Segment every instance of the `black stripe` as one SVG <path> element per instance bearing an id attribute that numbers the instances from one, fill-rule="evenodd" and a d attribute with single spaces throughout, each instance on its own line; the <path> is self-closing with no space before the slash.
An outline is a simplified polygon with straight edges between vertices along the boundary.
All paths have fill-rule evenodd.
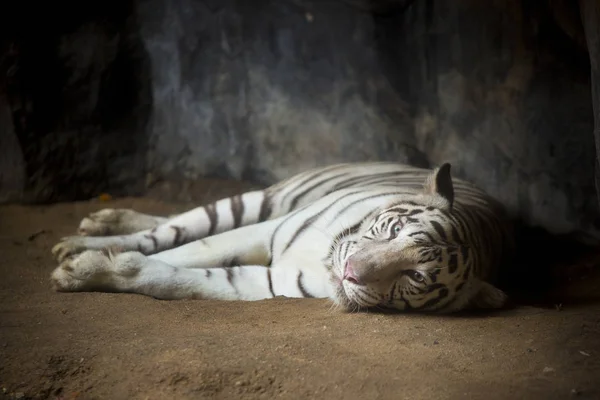
<path id="1" fill-rule="evenodd" d="M 394 220 L 395 217 L 393 216 L 391 216 L 387 218 L 383 224 L 385 226 L 389 226 L 389 224 L 390 224 L 392 220 Z"/>
<path id="2" fill-rule="evenodd" d="M 362 218 L 359 222 L 352 226 L 343 230 L 334 237 L 331 243 L 339 243 L 342 239 L 346 237 L 357 233 L 361 226 L 365 218 Z M 335 247 L 331 245 L 325 260 L 330 259 L 335 251 L 344 251 L 344 255 L 340 254 L 344 259 L 349 249 L 350 246 L 347 242 L 345 247 L 339 246 Z"/>
<path id="3" fill-rule="evenodd" d="M 310 218 L 306 220 L 302 225 L 294 234 L 281 253 L 282 254 L 286 251 L 301 233 L 317 219 L 327 211 L 333 207 L 337 204 L 343 199 L 361 193 L 361 191 L 354 191 L 343 196 L 337 199 L 319 212 Z M 345 207 L 335 215 L 334 220 L 337 220 L 342 213 L 348 209 L 356 204 L 379 197 L 383 197 L 398 194 L 395 192 L 389 192 L 387 193 L 372 195 L 367 197 L 363 197 L 359 199 L 354 201 Z"/>
<path id="4" fill-rule="evenodd" d="M 430 223 L 434 228 L 440 237 L 445 241 L 447 240 L 447 236 L 446 233 L 441 225 L 441 224 L 434 220 L 431 220 Z"/>
<path id="5" fill-rule="evenodd" d="M 263 192 L 263 198 L 260 209 L 258 220 L 258 222 L 263 222 L 267 220 L 270 216 L 272 211 L 271 202 L 271 198 L 269 194 L 265 192 Z"/>
<path id="6" fill-rule="evenodd" d="M 227 279 L 230 285 L 235 288 L 235 286 L 233 283 L 234 274 L 233 273 L 233 269 L 231 268 L 226 268 Z"/>
<path id="7" fill-rule="evenodd" d="M 363 303 L 369 303 L 368 299 L 366 299 L 360 295 L 364 295 L 366 293 L 360 292 L 355 292 L 354 295 L 355 296 L 359 298 Z M 357 304 L 358 307 L 365 307 L 367 306 L 359 305 Z"/>
<path id="8" fill-rule="evenodd" d="M 267 274 L 269 290 L 272 296 L 272 297 L 276 297 L 275 293 L 274 293 L 272 280 L 271 271 L 270 269 L 267 269 Z"/>
<path id="9" fill-rule="evenodd" d="M 350 227 L 345 229 L 336 236 L 337 240 L 347 236 L 357 233 L 361 226 L 363 222 L 363 220 L 362 220 Z"/>
<path id="10" fill-rule="evenodd" d="M 342 176 L 347 175 L 347 172 L 343 172 L 332 176 L 329 176 L 322 180 L 317 182 L 303 190 L 303 191 L 297 194 L 292 200 L 290 204 L 290 209 L 294 209 L 300 200 L 304 197 L 309 193 L 314 190 L 318 187 L 331 181 Z"/>
<path id="11" fill-rule="evenodd" d="M 300 291 L 305 298 L 313 298 L 314 296 L 307 292 L 303 285 L 301 280 L 303 275 L 302 271 L 301 270 L 297 278 L 297 284 Z"/>
<path id="12" fill-rule="evenodd" d="M 417 308 L 422 309 L 427 309 L 432 308 L 438 304 L 444 299 L 448 296 L 449 292 L 447 288 L 446 287 L 442 287 L 439 291 L 437 297 L 432 298 L 427 301 L 420 307 Z"/>
<path id="13" fill-rule="evenodd" d="M 178 226 L 170 226 L 175 232 L 174 240 L 173 242 L 176 247 L 182 244 L 183 240 L 182 239 L 182 228 Z"/>
<path id="14" fill-rule="evenodd" d="M 327 210 L 336 205 L 340 200 L 353 195 L 361 193 L 361 191 L 353 191 L 355 192 L 348 193 L 332 202 L 324 208 L 321 211 L 304 222 L 300 228 L 295 232 L 291 239 L 286 245 L 280 255 L 282 255 L 289 247 L 298 235 L 311 223 Z M 284 220 L 279 225 L 275 230 L 271 238 L 271 245 L 270 243 L 271 254 L 274 254 L 273 249 L 276 236 L 280 228 L 292 218 L 297 215 L 303 208 L 301 209 L 297 210 Z"/>
<path id="15" fill-rule="evenodd" d="M 215 232 L 217 227 L 218 221 L 218 214 L 216 211 L 216 207 L 214 203 L 208 205 L 204 207 L 206 213 L 209 219 L 210 224 L 207 236 L 212 236 Z"/>
<path id="16" fill-rule="evenodd" d="M 237 228 L 241 226 L 241 223 L 244 212 L 244 203 L 239 195 L 235 195 L 230 198 L 230 202 L 231 210 L 234 222 L 233 229 Z"/>
<path id="17" fill-rule="evenodd" d="M 232 258 L 228 260 L 224 260 L 221 266 L 224 267 L 235 267 L 240 266 L 241 263 L 237 257 L 232 257 Z"/>
<path id="18" fill-rule="evenodd" d="M 460 247 L 463 264 L 467 262 L 469 257 L 468 252 L 468 247 L 464 245 L 461 245 Z"/>
<path id="19" fill-rule="evenodd" d="M 406 179 L 405 175 L 411 174 L 413 172 L 394 171 L 386 172 L 363 175 L 356 177 L 340 182 L 333 187 L 332 191 L 335 191 L 347 188 L 358 186 L 374 185 L 375 184 L 385 182 L 390 182 L 390 177 L 392 179 L 391 183 L 399 183 Z M 394 182 L 393 178 L 397 178 L 398 182 Z M 424 179 L 425 175 L 421 178 Z"/>
<path id="20" fill-rule="evenodd" d="M 471 268 L 471 267 L 468 263 L 465 269 L 465 273 L 464 271 L 462 278 L 463 280 L 467 280 L 469 276 Z"/>
<path id="21" fill-rule="evenodd" d="M 408 213 L 408 216 L 412 216 L 425 212 L 421 209 L 414 209 Z"/>
<path id="22" fill-rule="evenodd" d="M 367 196 L 369 197 L 363 197 L 351 203 L 338 212 L 334 218 L 335 219 L 339 218 L 343 213 L 353 206 L 359 203 L 373 199 L 381 197 L 384 197 L 401 194 L 400 193 L 395 191 L 393 192 L 388 192 Z M 361 193 L 359 192 L 353 192 L 352 194 Z M 339 202 L 339 199 L 338 201 L 335 202 Z M 346 197 L 348 196 L 343 196 Z"/>
<path id="23" fill-rule="evenodd" d="M 350 243 L 346 242 L 345 241 L 343 248 L 343 254 L 339 254 L 341 255 L 340 261 L 341 260 L 345 259 L 347 255 L 350 248 Z"/>
<path id="24" fill-rule="evenodd" d="M 265 264 L 266 267 L 271 267 L 272 263 L 272 254 L 270 253 L 267 255 L 268 259 L 267 257 L 267 262 Z"/>
<path id="25" fill-rule="evenodd" d="M 412 237 L 419 235 L 425 235 L 430 243 L 434 243 L 436 242 L 434 239 L 428 232 L 424 231 L 419 231 L 411 233 L 407 236 Z"/>
<path id="26" fill-rule="evenodd" d="M 395 293 L 397 286 L 397 280 L 392 286 L 388 296 L 389 297 L 388 302 L 391 303 L 393 302 Z"/>
<path id="27" fill-rule="evenodd" d="M 462 235 L 461 239 L 459 243 L 465 243 L 463 242 L 474 243 L 478 243 L 473 241 L 474 239 L 473 235 L 473 231 L 471 228 L 472 223 L 468 220 L 465 217 L 462 213 L 460 208 L 457 207 L 455 202 L 453 214 L 451 218 L 451 221 L 458 225 L 459 230 Z M 465 251 L 464 247 L 462 250 Z"/>
<path id="28" fill-rule="evenodd" d="M 304 232 L 307 228 L 309 226 L 314 223 L 314 221 L 320 217 L 328 208 L 334 205 L 335 204 L 331 204 L 330 206 L 322 210 L 318 213 L 314 215 L 306 220 L 304 222 L 300 227 L 300 228 L 296 230 L 284 248 L 281 253 L 281 256 L 288 249 L 300 234 Z"/>
<path id="29" fill-rule="evenodd" d="M 274 248 L 275 240 L 277 236 L 277 234 L 279 230 L 287 221 L 295 216 L 296 212 L 293 213 L 288 215 L 276 228 L 271 236 L 270 241 L 269 253 L 271 254 L 271 263 L 273 262 Z"/>
<path id="30" fill-rule="evenodd" d="M 303 187 L 305 185 L 313 180 L 322 176 L 333 170 L 341 168 L 345 168 L 347 166 L 344 164 L 339 164 L 335 165 L 332 165 L 312 172 L 293 188 L 289 188 L 288 192 L 284 194 L 283 198 L 280 200 L 280 204 L 285 204 L 288 198 L 291 196 L 293 197 L 294 193 L 298 190 L 301 190 Z M 286 189 L 284 187 L 284 192 Z"/>
<path id="31" fill-rule="evenodd" d="M 406 200 L 408 201 L 403 201 L 399 204 L 406 204 L 412 206 L 418 207 L 422 207 L 422 204 L 419 204 L 413 201 L 410 201 Z"/>
<path id="32" fill-rule="evenodd" d="M 157 250 L 158 246 L 158 242 L 155 236 L 151 234 L 147 234 L 143 236 L 148 239 L 151 239 L 153 243 L 153 250 Z"/>
<path id="33" fill-rule="evenodd" d="M 456 272 L 458 265 L 458 259 L 457 254 L 451 254 L 448 263 L 448 270 L 450 274 L 454 274 Z"/>
<path id="34" fill-rule="evenodd" d="M 205 269 L 205 274 L 206 278 L 210 278 L 212 275 L 212 271 L 208 270 L 210 269 Z"/>
<path id="35" fill-rule="evenodd" d="M 451 224 L 451 230 L 452 238 L 453 242 L 457 243 L 461 241 L 461 237 L 459 233 L 454 224 Z"/>
<path id="36" fill-rule="evenodd" d="M 377 302 L 379 301 L 379 297 L 376 296 L 366 291 L 359 292 L 367 297 L 368 297 Z"/>
<path id="37" fill-rule="evenodd" d="M 400 205 L 396 205 L 389 208 L 388 208 L 383 212 L 386 213 L 391 212 L 395 213 L 399 213 L 403 215 L 407 214 L 409 210 Z"/>

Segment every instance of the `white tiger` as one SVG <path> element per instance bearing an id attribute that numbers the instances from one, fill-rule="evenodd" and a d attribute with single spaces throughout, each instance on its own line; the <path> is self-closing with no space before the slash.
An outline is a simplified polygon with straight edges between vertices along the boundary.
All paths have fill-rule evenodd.
<path id="1" fill-rule="evenodd" d="M 497 203 L 474 185 L 451 177 L 448 163 L 433 171 L 399 164 L 382 162 L 333 165 L 304 172 L 265 189 L 226 198 L 168 219 L 141 214 L 131 210 L 106 209 L 92 214 L 80 223 L 80 236 L 65 237 L 51 250 L 60 263 L 50 278 L 57 291 L 101 291 L 138 293 L 161 299 L 261 300 L 277 296 L 329 298 L 347 310 L 361 310 L 375 307 L 408 310 L 451 312 L 469 308 L 500 308 L 508 296 L 493 285 L 504 258 L 512 254 L 513 247 L 511 226 Z"/>

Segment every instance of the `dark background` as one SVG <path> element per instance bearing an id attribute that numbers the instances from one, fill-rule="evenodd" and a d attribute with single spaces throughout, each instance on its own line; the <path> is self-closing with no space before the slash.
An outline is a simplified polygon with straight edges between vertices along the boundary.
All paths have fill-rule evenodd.
<path id="1" fill-rule="evenodd" d="M 343 161 L 392 160 L 428 167 L 451 161 L 454 174 L 479 184 L 530 225 L 541 226 L 555 233 L 580 232 L 599 235 L 598 206 L 594 183 L 594 117 L 589 53 L 597 54 L 600 21 L 594 1 L 491 1 L 469 0 L 442 1 L 280 0 L 142 0 L 39 3 L 14 2 L 0 13 L 0 201 L 36 203 L 86 199 L 107 191 L 114 195 L 140 195 L 159 182 L 214 177 L 242 179 L 267 184 L 310 167 Z"/>

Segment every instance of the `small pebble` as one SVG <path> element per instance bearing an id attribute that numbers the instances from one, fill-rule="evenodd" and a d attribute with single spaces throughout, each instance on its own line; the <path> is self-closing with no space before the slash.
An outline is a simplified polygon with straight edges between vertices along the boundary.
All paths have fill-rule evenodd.
<path id="1" fill-rule="evenodd" d="M 433 344 L 435 345 L 439 344 L 438 340 L 434 340 Z"/>
<path id="2" fill-rule="evenodd" d="M 554 372 L 555 371 L 554 368 L 549 367 L 545 367 L 543 370 L 544 373 Z"/>

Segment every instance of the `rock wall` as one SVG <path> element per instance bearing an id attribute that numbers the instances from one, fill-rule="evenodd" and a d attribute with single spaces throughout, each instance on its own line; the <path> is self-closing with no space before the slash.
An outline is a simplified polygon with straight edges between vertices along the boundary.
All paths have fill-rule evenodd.
<path id="1" fill-rule="evenodd" d="M 59 8 L 46 10 L 55 17 L 12 25 L 2 50 L 4 57 L 0 90 L 0 115 L 12 115 L 13 126 L 2 125 L 0 145 L 12 154 L 22 154 L 21 161 L 0 162 L 0 200 L 55 201 L 90 197 L 106 189 L 116 194 L 141 194 L 146 186 L 163 179 L 196 179 L 203 176 L 234 178 L 269 183 L 313 166 L 343 161 L 394 160 L 425 167 L 451 161 L 454 173 L 482 186 L 528 223 L 559 233 L 577 231 L 598 234 L 598 206 L 594 186 L 595 151 L 589 56 L 578 4 L 563 0 L 507 2 L 354 0 L 323 1 L 141 0 L 126 2 L 97 2 L 92 11 L 81 6 L 68 14 Z M 36 23 L 47 27 L 46 37 L 27 31 Z M 13 75 L 3 74 L 11 66 Z"/>

